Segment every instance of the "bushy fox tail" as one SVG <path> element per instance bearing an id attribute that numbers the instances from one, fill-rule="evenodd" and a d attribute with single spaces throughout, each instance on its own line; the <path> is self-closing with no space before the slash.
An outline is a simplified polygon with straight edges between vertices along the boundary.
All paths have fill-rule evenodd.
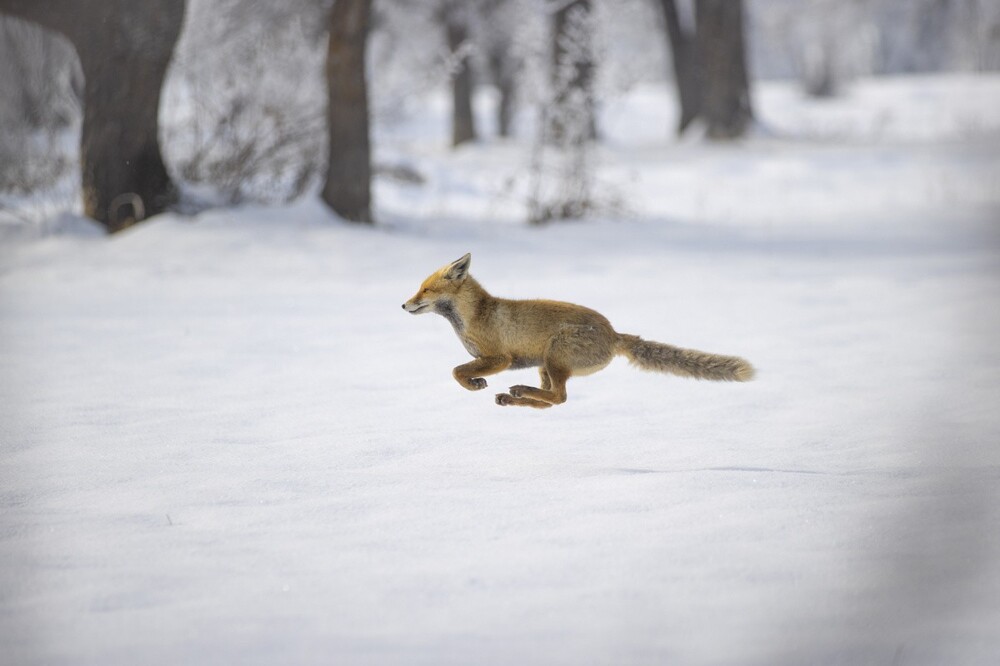
<path id="1" fill-rule="evenodd" d="M 627 357 L 631 363 L 644 370 L 669 373 L 692 378 L 722 381 L 748 381 L 754 378 L 755 370 L 749 362 L 739 357 L 713 354 L 695 350 L 685 349 L 662 343 L 644 340 L 638 336 L 619 334 L 616 349 L 616 353 Z"/>

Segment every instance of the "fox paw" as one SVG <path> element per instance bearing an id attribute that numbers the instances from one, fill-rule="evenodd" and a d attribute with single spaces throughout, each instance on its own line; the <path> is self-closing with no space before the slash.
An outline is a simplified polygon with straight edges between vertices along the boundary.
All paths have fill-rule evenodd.
<path id="1" fill-rule="evenodd" d="M 487 381 L 483 378 L 469 378 L 464 386 L 470 390 L 479 390 L 483 389 L 487 387 Z"/>
<path id="2" fill-rule="evenodd" d="M 519 397 L 524 397 L 524 392 L 534 390 L 533 388 L 525 385 L 516 385 L 509 388 L 509 394 L 514 397 L 521 398 Z"/>
<path id="3" fill-rule="evenodd" d="M 511 395 L 506 393 L 500 393 L 496 395 L 495 400 L 497 405 L 505 406 L 511 404 L 513 399 Z"/>

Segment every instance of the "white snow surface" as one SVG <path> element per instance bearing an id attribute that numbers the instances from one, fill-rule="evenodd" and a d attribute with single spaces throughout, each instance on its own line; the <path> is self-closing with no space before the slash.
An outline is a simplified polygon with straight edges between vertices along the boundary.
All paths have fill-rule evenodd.
<path id="1" fill-rule="evenodd" d="M 759 87 L 760 135 L 731 147 L 668 139 L 671 101 L 664 87 L 646 86 L 604 109 L 605 142 L 596 159 L 608 210 L 588 221 L 531 229 L 523 224 L 527 143 L 486 141 L 453 153 L 445 149 L 444 117 L 378 130 L 379 156 L 409 162 L 429 178 L 422 188 L 384 181 L 376 188 L 378 227 L 360 228 L 337 220 L 313 198 L 289 207 L 220 209 L 189 217 L 166 214 L 109 239 L 70 214 L 3 240 L 0 265 L 0 661 L 9 664 L 1000 664 L 1000 114 L 1000 78 L 963 76 L 863 82 L 846 99 L 815 103 L 776 83 Z M 565 299 L 598 309 L 623 333 L 749 358 L 760 373 L 751 384 L 710 383 L 639 372 L 620 359 L 598 375 L 570 380 L 568 403 L 545 411 L 495 406 L 493 393 L 538 378 L 532 369 L 490 377 L 487 391 L 467 392 L 450 375 L 468 356 L 443 318 L 409 316 L 399 308 L 429 272 L 471 250 L 473 275 L 497 296 Z"/>

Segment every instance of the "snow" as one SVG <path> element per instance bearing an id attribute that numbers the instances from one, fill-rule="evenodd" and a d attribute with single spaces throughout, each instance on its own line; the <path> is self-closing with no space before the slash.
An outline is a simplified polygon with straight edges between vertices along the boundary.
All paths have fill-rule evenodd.
<path id="1" fill-rule="evenodd" d="M 218 209 L 191 218 L 167 214 L 109 239 L 71 215 L 7 237 L 0 252 L 0 650 L 9 664 L 336 663 L 365 664 L 987 664 L 1000 660 L 1000 514 L 1000 413 L 1000 260 L 1000 78 L 996 77 L 946 76 L 864 81 L 846 98 L 829 103 L 806 100 L 782 84 L 762 84 L 757 106 L 766 132 L 735 147 L 669 139 L 669 98 L 663 88 L 644 86 L 604 109 L 608 137 L 597 158 L 606 210 L 595 220 L 536 229 L 523 226 L 527 146 L 489 141 L 450 153 L 440 118 L 378 130 L 381 157 L 405 158 L 429 178 L 422 188 L 382 180 L 376 190 L 379 227 L 365 230 L 337 221 L 312 198 L 290 206 Z M 754 383 L 718 384 L 639 372 L 620 359 L 598 375 L 570 380 L 568 403 L 546 411 L 497 407 L 492 394 L 537 378 L 531 369 L 490 377 L 488 390 L 470 394 L 451 379 L 450 369 L 469 358 L 442 317 L 410 317 L 399 308 L 429 272 L 469 251 L 476 279 L 498 296 L 566 299 L 598 309 L 623 333 L 749 358 L 759 370 Z"/>

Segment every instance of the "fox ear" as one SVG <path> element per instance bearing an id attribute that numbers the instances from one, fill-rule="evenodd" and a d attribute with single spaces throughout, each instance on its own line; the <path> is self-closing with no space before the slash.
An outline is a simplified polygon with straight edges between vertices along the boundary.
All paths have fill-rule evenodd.
<path id="1" fill-rule="evenodd" d="M 468 273 L 471 262 L 471 253 L 467 253 L 462 257 L 449 265 L 444 275 L 445 279 L 456 281 L 460 281 L 464 280 Z"/>

